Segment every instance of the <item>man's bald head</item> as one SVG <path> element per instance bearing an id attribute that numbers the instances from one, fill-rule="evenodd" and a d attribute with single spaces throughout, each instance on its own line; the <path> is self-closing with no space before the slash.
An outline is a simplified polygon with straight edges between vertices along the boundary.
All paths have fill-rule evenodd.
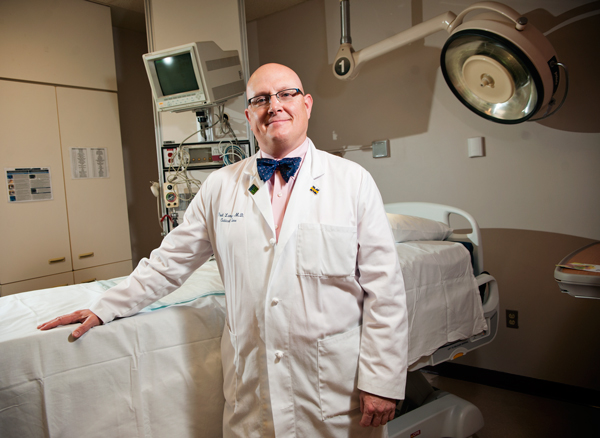
<path id="1" fill-rule="evenodd" d="M 258 68 L 251 76 L 248 82 L 247 87 L 247 95 L 249 99 L 255 97 L 249 93 L 254 82 L 260 80 L 264 76 L 289 75 L 290 78 L 294 78 L 294 81 L 296 85 L 294 88 L 299 88 L 303 93 L 304 90 L 300 79 L 296 72 L 288 67 L 281 64 L 273 63 L 268 63 L 270 64 L 265 64 Z"/>
<path id="2" fill-rule="evenodd" d="M 252 74 L 247 86 L 247 98 L 251 99 L 257 96 L 267 96 L 269 101 L 267 105 L 256 108 L 251 105 L 244 111 L 261 149 L 277 158 L 283 157 L 303 143 L 306 138 L 307 129 L 313 103 L 310 95 L 303 95 L 304 90 L 299 76 L 291 69 L 283 65 L 274 63 L 263 65 Z M 299 89 L 302 93 L 295 96 L 291 101 L 280 102 L 274 94 L 287 89 Z"/>

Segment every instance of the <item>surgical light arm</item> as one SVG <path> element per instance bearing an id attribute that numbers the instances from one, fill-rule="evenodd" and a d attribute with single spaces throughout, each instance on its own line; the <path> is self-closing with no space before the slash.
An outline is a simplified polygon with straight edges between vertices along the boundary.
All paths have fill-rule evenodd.
<path id="1" fill-rule="evenodd" d="M 334 75 L 340 80 L 353 80 L 358 74 L 361 66 L 368 61 L 439 31 L 444 30 L 450 33 L 463 22 L 464 17 L 471 11 L 479 9 L 488 9 L 503 15 L 515 23 L 516 30 L 522 30 L 527 21 L 511 8 L 496 2 L 481 2 L 472 5 L 457 15 L 449 11 L 410 28 L 404 31 L 358 51 L 354 51 L 350 34 L 349 0 L 340 0 L 342 37 L 340 47 L 337 52 L 333 66 Z"/>

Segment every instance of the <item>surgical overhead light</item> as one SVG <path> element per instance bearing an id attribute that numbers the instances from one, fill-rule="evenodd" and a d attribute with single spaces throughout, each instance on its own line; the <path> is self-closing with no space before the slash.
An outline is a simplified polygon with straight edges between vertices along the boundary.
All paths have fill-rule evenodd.
<path id="1" fill-rule="evenodd" d="M 473 112 L 491 121 L 508 124 L 515 124 L 530 120 L 539 120 L 555 113 L 563 105 L 568 89 L 568 79 L 566 67 L 557 60 L 555 51 L 545 36 L 514 10 L 498 2 L 482 2 L 474 4 L 462 11 L 458 16 L 451 12 L 445 13 L 359 51 L 354 51 L 350 34 L 349 0 L 340 0 L 342 32 L 341 45 L 336 56 L 333 67 L 334 76 L 342 80 L 354 79 L 365 62 L 441 30 L 446 30 L 450 35 L 442 49 L 440 62 L 443 75 L 448 85 L 457 98 Z M 559 66 L 563 67 L 566 81 L 565 92 L 560 104 L 551 112 L 556 103 L 554 96 L 560 80 Z M 465 20 L 465 16 L 473 10 L 486 10 L 490 12 Z"/>

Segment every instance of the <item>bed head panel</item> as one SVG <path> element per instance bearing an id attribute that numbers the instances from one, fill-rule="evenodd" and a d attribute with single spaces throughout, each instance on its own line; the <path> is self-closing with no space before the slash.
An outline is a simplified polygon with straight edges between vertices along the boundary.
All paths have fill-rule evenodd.
<path id="1" fill-rule="evenodd" d="M 421 202 L 401 202 L 395 203 L 385 204 L 386 213 L 401 214 L 420 217 L 433 220 L 444 223 L 450 227 L 450 214 L 455 214 L 461 216 L 467 220 L 471 227 L 471 232 L 466 234 L 460 234 L 454 233 L 447 239 L 453 241 L 463 241 L 467 240 L 473 243 L 474 247 L 474 274 L 479 275 L 483 270 L 483 257 L 481 235 L 480 229 L 474 217 L 465 211 L 454 207 L 440 204 Z"/>

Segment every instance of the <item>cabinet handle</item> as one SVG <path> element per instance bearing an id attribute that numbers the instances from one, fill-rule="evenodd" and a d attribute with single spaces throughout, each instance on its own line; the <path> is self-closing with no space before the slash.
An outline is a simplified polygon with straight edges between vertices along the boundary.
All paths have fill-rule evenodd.
<path id="1" fill-rule="evenodd" d="M 90 283 L 96 281 L 96 278 L 92 278 L 92 279 L 85 280 L 80 283 Z"/>
<path id="2" fill-rule="evenodd" d="M 90 252 L 88 253 L 80 254 L 79 256 L 80 260 L 82 258 L 90 257 L 94 256 L 94 252 Z"/>
<path id="3" fill-rule="evenodd" d="M 63 262 L 67 259 L 64 257 L 60 257 L 58 258 L 50 259 L 48 260 L 49 264 L 57 263 L 59 262 Z"/>
<path id="4" fill-rule="evenodd" d="M 62 287 L 69 286 L 68 282 L 67 284 L 64 284 L 53 286 L 53 288 Z"/>

